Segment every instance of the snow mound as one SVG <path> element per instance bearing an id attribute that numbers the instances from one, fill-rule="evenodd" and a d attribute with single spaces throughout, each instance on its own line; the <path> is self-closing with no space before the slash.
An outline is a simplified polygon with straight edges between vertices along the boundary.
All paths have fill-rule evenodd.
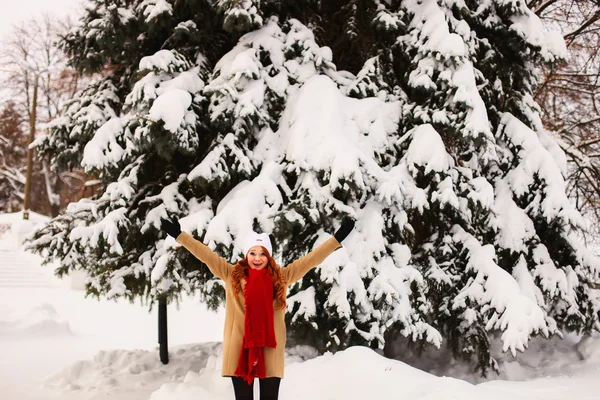
<path id="1" fill-rule="evenodd" d="M 356 346 L 333 354 L 329 353 L 312 358 L 316 354 L 312 348 L 299 346 L 288 349 L 285 377 L 281 384 L 280 397 L 287 400 L 324 399 L 396 399 L 405 398 L 413 400 L 507 400 L 562 400 L 566 398 L 589 399 L 588 393 L 595 393 L 597 388 L 597 369 L 589 369 L 582 374 L 555 378 L 545 377 L 519 382 L 490 381 L 475 385 L 459 379 L 447 377 L 437 377 L 399 361 L 385 358 L 372 349 Z M 232 386 L 229 379 L 221 377 L 221 342 L 212 342 L 171 347 L 169 364 L 163 365 L 158 358 L 158 350 L 123 350 L 101 351 L 90 360 L 77 362 L 45 380 L 45 387 L 60 392 L 61 398 L 69 399 L 80 398 L 98 399 L 111 398 L 122 399 L 179 400 L 195 400 L 199 399 L 228 400 L 234 397 Z M 580 342 L 580 350 L 590 356 L 597 356 L 600 345 L 599 337 Z M 569 341 L 569 347 L 577 338 Z M 259 389 L 256 383 L 255 392 Z"/>
<path id="2" fill-rule="evenodd" d="M 29 210 L 29 219 L 24 221 L 23 217 L 23 212 L 7 213 L 0 213 L 0 224 L 17 224 L 21 222 L 33 223 L 34 225 L 47 223 L 52 219 L 42 214 L 40 214 Z"/>
<path id="3" fill-rule="evenodd" d="M 592 336 L 584 336 L 581 340 L 577 345 L 577 351 L 581 358 L 581 359 L 591 361 L 596 361 L 600 360 L 600 335 L 598 334 Z"/>
<path id="4" fill-rule="evenodd" d="M 51 220 L 49 217 L 30 211 L 29 212 L 29 220 L 23 220 L 23 212 L 9 213 L 0 213 L 0 239 L 4 240 L 0 245 L 0 250 L 10 248 L 17 248 L 21 247 L 24 238 L 36 229 L 39 228 Z"/>
<path id="5" fill-rule="evenodd" d="M 329 353 L 306 362 L 293 364 L 286 368 L 286 378 L 281 388 L 281 397 L 287 399 L 313 398 L 317 399 L 322 398 L 322 394 L 331 391 L 331 386 L 335 385 L 336 398 L 343 399 L 366 399 L 373 398 L 373 388 L 378 388 L 378 398 L 386 399 L 391 398 L 400 398 L 415 399 L 411 394 L 410 387 L 429 386 L 432 379 L 437 379 L 428 373 L 411 367 L 402 362 L 382 357 L 369 348 L 356 346 L 333 354 Z M 336 371 L 335 383 L 330 379 L 323 379 L 328 375 L 327 371 Z M 394 385 L 388 384 L 394 381 Z M 310 386 L 305 384 L 311 382 Z"/>
<path id="6" fill-rule="evenodd" d="M 30 339 L 34 337 L 44 338 L 49 336 L 72 335 L 69 323 L 61 319 L 52 305 L 46 303 L 35 307 L 21 315 L 17 316 L 5 321 L 0 320 L 0 336 L 10 337 L 12 339 L 17 338 Z"/>
<path id="7" fill-rule="evenodd" d="M 165 365 L 160 362 L 158 350 L 120 350 L 100 351 L 90 360 L 79 361 L 44 380 L 44 386 L 49 389 L 88 398 L 101 393 L 115 395 L 144 391 L 153 399 L 167 398 L 171 400 L 191 398 L 232 398 L 233 394 L 230 381 L 221 377 L 221 366 L 222 342 L 208 342 L 204 343 L 171 346 L 169 353 L 169 364 Z M 286 350 L 286 363 L 300 363 L 317 355 L 316 351 L 308 346 L 297 346 Z"/>
<path id="8" fill-rule="evenodd" d="M 150 400 L 156 400 L 165 399 L 174 400 L 197 399 L 233 398 L 233 392 L 229 379 L 222 379 L 220 370 L 221 360 L 214 356 L 210 356 L 207 361 L 206 366 L 197 373 L 191 370 L 185 375 L 182 382 L 169 382 L 164 384 L 156 391 L 151 395 Z"/>
<path id="9" fill-rule="evenodd" d="M 75 391 L 90 395 L 101 392 L 106 393 L 119 393 L 136 390 L 144 387 L 150 391 L 157 389 L 166 382 L 182 382 L 186 374 L 190 371 L 199 371 L 206 366 L 209 356 L 215 357 L 221 353 L 221 343 L 212 342 L 199 344 L 171 347 L 169 352 L 170 362 L 165 365 L 160 362 L 158 349 L 150 351 L 146 350 L 118 350 L 100 351 L 90 360 L 79 361 L 46 379 L 43 384 L 47 387 L 69 392 Z"/>
<path id="10" fill-rule="evenodd" d="M 567 381 L 563 380 L 545 381 L 542 387 L 535 381 L 506 384 L 494 381 L 476 385 L 454 378 L 437 377 L 395 360 L 387 359 L 368 348 L 357 346 L 333 354 L 329 353 L 313 359 L 288 365 L 280 389 L 280 397 L 289 400 L 322 399 L 368 399 L 455 400 L 504 400 L 508 398 L 515 400 L 553 400 L 564 399 L 578 385 L 584 384 L 586 392 L 590 390 L 590 383 L 586 381 Z M 224 400 L 233 398 L 233 391 L 229 379 L 221 379 L 217 367 L 218 363 L 215 358 L 210 358 L 206 367 L 198 373 L 191 372 L 180 382 L 167 382 L 150 396 L 150 400 L 194 400 L 200 398 L 209 398 L 213 400 Z"/>

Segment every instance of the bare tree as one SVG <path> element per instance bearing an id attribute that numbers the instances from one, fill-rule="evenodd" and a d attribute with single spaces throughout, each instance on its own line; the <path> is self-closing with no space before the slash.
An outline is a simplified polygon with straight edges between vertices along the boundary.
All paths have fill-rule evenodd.
<path id="1" fill-rule="evenodd" d="M 59 115 L 62 106 L 78 89 L 80 82 L 79 74 L 67 66 L 67 58 L 57 45 L 60 35 L 66 33 L 70 25 L 69 20 L 61 21 L 46 13 L 40 18 L 24 21 L 14 27 L 0 48 L 0 81 L 3 88 L 2 95 L 11 99 L 18 111 L 28 123 L 26 124 L 33 137 L 49 122 Z M 74 179 L 77 186 L 81 186 L 85 180 L 84 174 L 57 174 L 50 171 L 45 161 L 37 159 L 32 163 L 31 196 L 31 209 L 56 216 L 62 206 L 61 195 L 73 190 Z"/>
<path id="2" fill-rule="evenodd" d="M 534 0 L 529 3 L 530 7 L 550 29 L 561 29 L 569 52 L 569 59 L 567 63 L 544 69 L 535 96 L 536 100 L 541 107 L 544 126 L 555 135 L 567 157 L 568 164 L 567 187 L 569 196 L 575 201 L 577 208 L 590 218 L 592 227 L 599 226 L 600 216 L 600 0 Z"/>
<path id="3" fill-rule="evenodd" d="M 24 133 L 23 129 L 24 125 L 22 116 L 18 112 L 14 103 L 8 102 L 0 111 L 0 212 L 12 212 L 16 211 L 20 208 L 23 201 L 23 190 L 25 177 L 24 162 L 26 154 L 25 148 L 27 136 Z"/>

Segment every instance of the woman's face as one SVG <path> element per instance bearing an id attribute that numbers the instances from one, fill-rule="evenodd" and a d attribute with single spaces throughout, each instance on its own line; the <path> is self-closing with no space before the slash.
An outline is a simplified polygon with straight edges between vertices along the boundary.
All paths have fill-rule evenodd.
<path id="1" fill-rule="evenodd" d="M 257 270 L 261 270 L 267 266 L 268 260 L 267 255 L 264 249 L 260 246 L 254 246 L 248 251 L 247 256 L 248 262 L 250 267 Z"/>

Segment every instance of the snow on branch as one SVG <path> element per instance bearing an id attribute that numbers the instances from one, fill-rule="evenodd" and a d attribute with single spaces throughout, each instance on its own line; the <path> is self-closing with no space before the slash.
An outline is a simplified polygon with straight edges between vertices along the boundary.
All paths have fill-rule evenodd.
<path id="1" fill-rule="evenodd" d="M 141 10 L 143 10 L 143 14 L 146 18 L 146 23 L 151 23 L 155 19 L 166 14 L 169 16 L 171 16 L 173 12 L 173 6 L 165 0 L 145 0 L 137 7 Z"/>
<path id="2" fill-rule="evenodd" d="M 543 191 L 544 197 L 529 205 L 528 210 L 534 215 L 543 215 L 548 222 L 557 217 L 574 226 L 579 227 L 585 226 L 583 219 L 579 213 L 570 202 L 565 192 L 565 183 L 555 159 L 541 143 L 538 135 L 510 113 L 503 113 L 499 129 L 516 149 L 519 164 L 509 172 L 504 178 L 513 192 L 518 197 L 522 196 L 529 191 L 534 182 L 536 177 L 544 181 Z"/>
<path id="3" fill-rule="evenodd" d="M 416 126 L 412 132 L 412 139 L 405 157 L 410 170 L 416 166 L 424 166 L 426 174 L 432 171 L 437 172 L 447 171 L 451 164 L 451 157 L 447 154 L 444 143 L 439 135 L 432 125 L 428 124 Z"/>
<path id="4" fill-rule="evenodd" d="M 118 236 L 120 228 L 128 224 L 128 219 L 126 216 L 126 208 L 117 208 L 109 213 L 97 222 L 86 226 L 78 226 L 73 229 L 69 236 L 69 240 L 75 242 L 80 242 L 81 246 L 85 246 L 98 247 L 100 239 L 106 242 L 111 252 L 117 254 L 123 254 L 123 249 L 119 240 Z"/>
<path id="5" fill-rule="evenodd" d="M 555 332 L 546 319 L 545 311 L 533 300 L 522 293 L 520 286 L 510 274 L 497 265 L 495 249 L 491 244 L 483 245 L 474 237 L 458 226 L 454 226 L 452 230 L 454 242 L 462 243 L 468 252 L 467 270 L 473 271 L 475 275 L 456 297 L 451 304 L 454 309 L 467 308 L 467 301 L 477 304 L 483 305 L 482 311 L 492 315 L 487 319 L 486 330 L 494 329 L 502 331 L 503 351 L 510 350 L 514 357 L 517 350 L 524 351 L 531 336 L 540 333 L 547 337 Z"/>
<path id="6" fill-rule="evenodd" d="M 85 147 L 82 161 L 82 165 L 87 168 L 102 168 L 106 166 L 115 165 L 121 160 L 125 152 L 125 150 L 118 139 L 124 135 L 124 128 L 125 122 L 123 118 L 115 117 L 109 120 L 99 128 L 94 136 Z"/>
<path id="7" fill-rule="evenodd" d="M 217 244 L 235 248 L 232 254 L 241 254 L 244 245 L 243 241 L 252 228 L 255 217 L 261 227 L 262 232 L 271 233 L 273 229 L 273 217 L 282 204 L 283 200 L 276 184 L 281 173 L 281 166 L 271 162 L 264 165 L 258 176 L 251 181 L 243 181 L 234 188 L 230 192 L 218 205 L 216 214 L 209 224 L 206 230 L 205 241 L 207 245 L 213 246 Z"/>

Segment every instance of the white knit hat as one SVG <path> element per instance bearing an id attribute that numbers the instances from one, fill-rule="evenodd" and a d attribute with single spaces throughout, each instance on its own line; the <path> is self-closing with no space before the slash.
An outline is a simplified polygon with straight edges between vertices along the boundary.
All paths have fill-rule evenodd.
<path id="1" fill-rule="evenodd" d="M 248 251 L 253 247 L 257 246 L 261 246 L 267 249 L 269 255 L 272 255 L 272 247 L 270 239 L 268 234 L 264 233 L 259 233 L 253 232 L 247 236 L 243 250 L 245 255 L 247 255 Z"/>

